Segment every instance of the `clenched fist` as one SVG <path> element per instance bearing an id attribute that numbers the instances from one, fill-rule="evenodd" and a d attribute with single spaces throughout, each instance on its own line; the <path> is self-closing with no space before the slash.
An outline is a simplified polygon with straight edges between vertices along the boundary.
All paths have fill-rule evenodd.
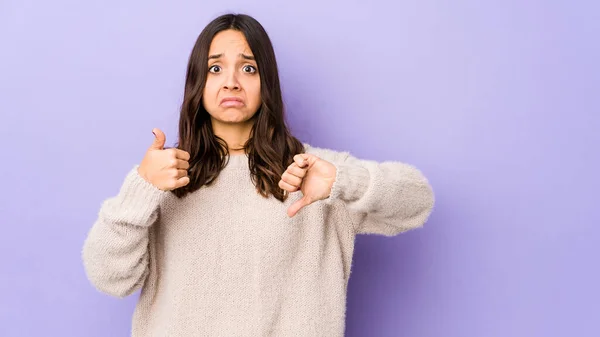
<path id="1" fill-rule="evenodd" d="M 176 148 L 164 149 L 166 138 L 164 133 L 160 130 L 155 128 L 153 132 L 155 139 L 153 143 L 147 151 L 138 168 L 138 173 L 147 181 L 159 189 L 165 191 L 173 190 L 189 184 L 190 180 L 187 173 L 190 156 L 188 152 Z"/>
<path id="2" fill-rule="evenodd" d="M 312 154 L 299 154 L 293 157 L 294 161 L 286 170 L 283 174 L 279 183 L 279 187 L 289 192 L 295 192 L 299 190 L 303 193 L 303 197 L 290 206 L 288 210 L 288 216 L 293 217 L 300 209 L 311 204 L 316 201 L 325 199 L 329 197 L 336 178 L 337 169 L 333 164 Z"/>

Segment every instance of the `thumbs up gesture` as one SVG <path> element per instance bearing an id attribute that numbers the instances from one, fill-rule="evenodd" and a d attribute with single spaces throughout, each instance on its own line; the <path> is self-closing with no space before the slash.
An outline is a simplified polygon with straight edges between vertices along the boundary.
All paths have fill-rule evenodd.
<path id="1" fill-rule="evenodd" d="M 186 185 L 190 182 L 188 175 L 189 162 L 190 156 L 188 152 L 174 148 L 164 149 L 166 138 L 165 134 L 160 130 L 156 128 L 152 130 L 155 137 L 153 144 L 148 149 L 138 168 L 138 173 L 147 181 L 159 189 L 165 191 L 173 190 Z"/>

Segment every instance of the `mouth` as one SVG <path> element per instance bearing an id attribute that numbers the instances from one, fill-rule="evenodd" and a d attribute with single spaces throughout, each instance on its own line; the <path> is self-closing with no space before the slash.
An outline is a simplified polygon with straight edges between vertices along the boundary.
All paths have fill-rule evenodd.
<path id="1" fill-rule="evenodd" d="M 220 105 L 223 107 L 242 107 L 245 105 L 243 100 L 241 98 L 237 97 L 226 97 L 221 100 Z"/>

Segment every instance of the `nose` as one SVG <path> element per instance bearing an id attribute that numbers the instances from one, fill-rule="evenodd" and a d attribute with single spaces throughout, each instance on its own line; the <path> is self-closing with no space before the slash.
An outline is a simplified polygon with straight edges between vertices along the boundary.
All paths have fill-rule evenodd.
<path id="1" fill-rule="evenodd" d="M 224 75 L 225 78 L 223 86 L 224 89 L 233 90 L 239 90 L 240 88 L 239 82 L 237 78 L 237 75 L 235 71 L 230 71 L 225 77 Z"/>

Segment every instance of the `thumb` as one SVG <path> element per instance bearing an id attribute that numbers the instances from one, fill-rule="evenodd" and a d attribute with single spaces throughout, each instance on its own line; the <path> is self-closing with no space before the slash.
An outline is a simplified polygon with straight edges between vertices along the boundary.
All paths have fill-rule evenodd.
<path id="1" fill-rule="evenodd" d="M 287 213 L 289 217 L 291 217 L 295 216 L 300 209 L 311 204 L 310 200 L 305 196 L 304 197 L 298 200 L 289 207 Z"/>
<path id="2" fill-rule="evenodd" d="M 166 137 L 164 133 L 159 129 L 158 128 L 154 128 L 152 132 L 155 136 L 155 139 L 151 146 L 151 149 L 162 150 L 164 147 L 166 141 Z"/>

